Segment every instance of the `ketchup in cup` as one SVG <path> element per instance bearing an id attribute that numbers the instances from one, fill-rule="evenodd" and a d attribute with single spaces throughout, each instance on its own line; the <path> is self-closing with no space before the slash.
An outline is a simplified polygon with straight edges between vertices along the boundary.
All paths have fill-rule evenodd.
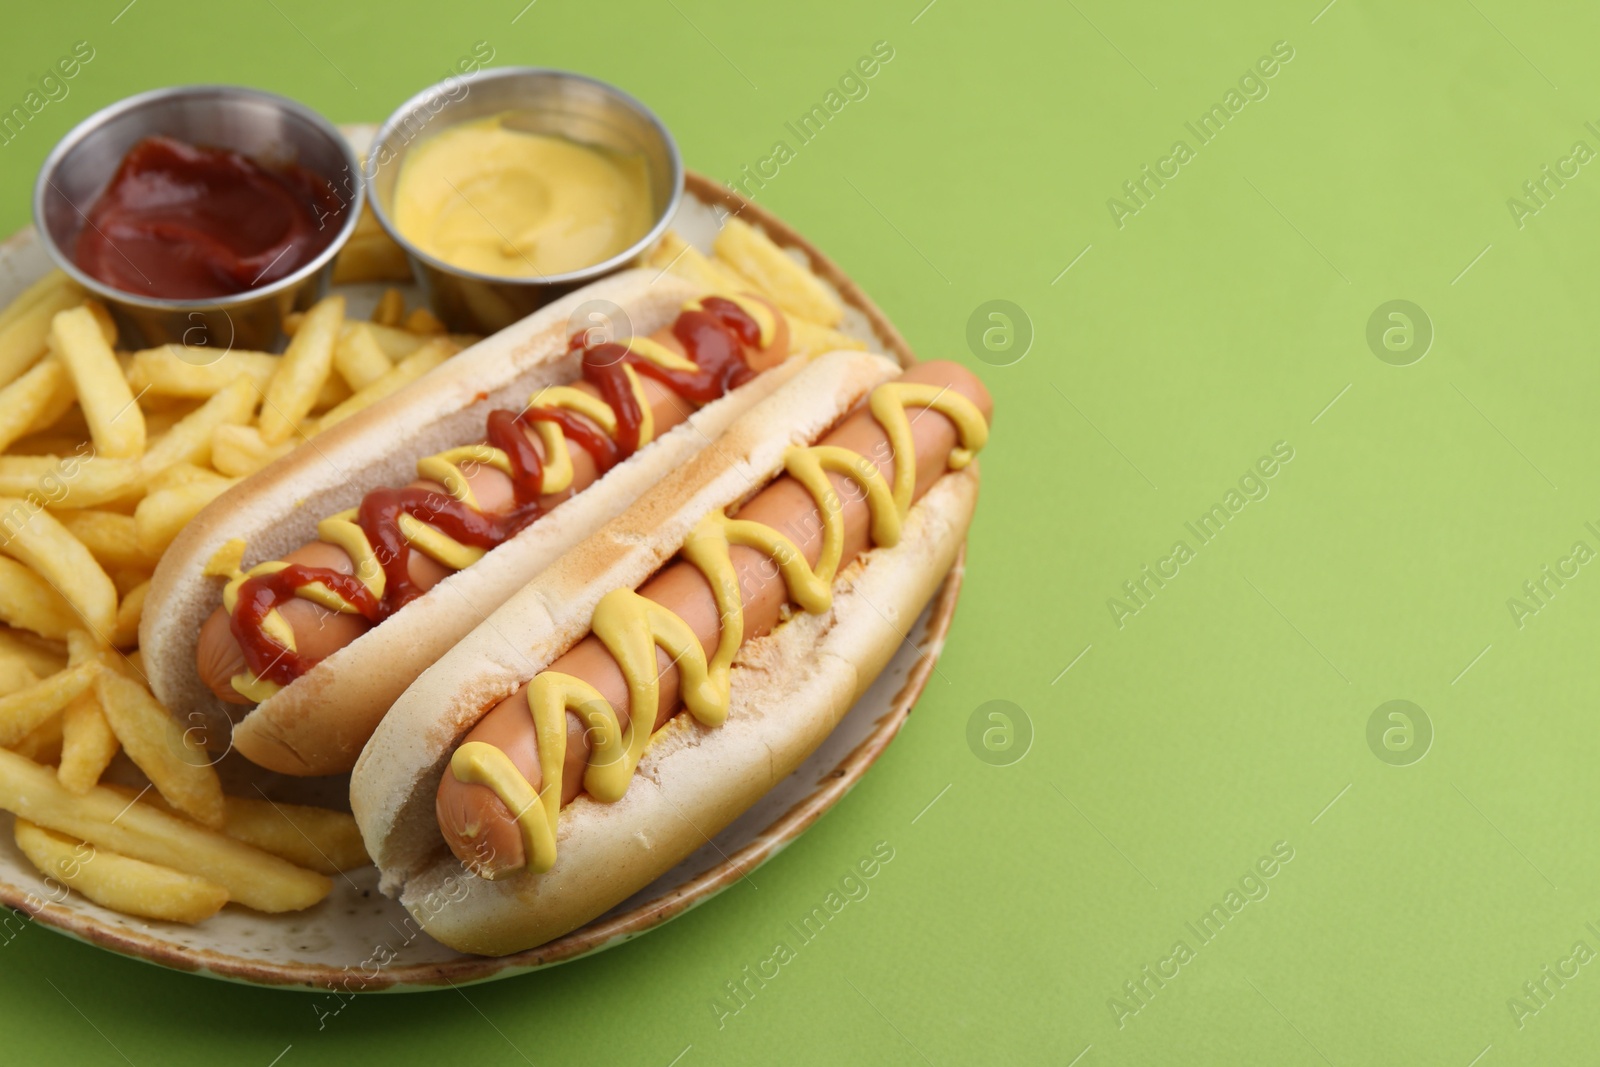
<path id="1" fill-rule="evenodd" d="M 295 164 L 269 167 L 234 151 L 196 146 L 159 135 L 141 140 L 124 157 L 110 184 L 90 209 L 74 250 L 75 263 L 95 279 L 129 293 L 164 299 L 207 299 L 224 297 L 263 287 L 291 274 L 324 251 L 336 238 L 339 227 L 330 223 L 344 206 L 327 181 Z"/>

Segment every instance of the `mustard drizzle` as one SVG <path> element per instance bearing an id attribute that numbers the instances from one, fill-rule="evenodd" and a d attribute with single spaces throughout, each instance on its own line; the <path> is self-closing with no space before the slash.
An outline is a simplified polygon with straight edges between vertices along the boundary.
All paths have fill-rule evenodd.
<path id="1" fill-rule="evenodd" d="M 537 793 L 502 749 L 483 742 L 467 741 L 452 755 L 451 768 L 458 781 L 490 787 L 514 816 L 522 839 L 526 866 L 538 874 L 550 870 L 557 858 L 556 840 L 567 739 L 566 712 L 574 712 L 593 740 L 583 786 L 598 802 L 611 803 L 624 797 L 659 716 L 659 673 L 655 649 L 660 647 L 679 669 L 683 705 L 703 726 L 720 726 L 729 715 L 732 663 L 744 639 L 744 608 L 730 549 L 737 544 L 759 550 L 776 564 L 790 599 L 812 615 L 828 611 L 843 550 L 843 505 L 827 473 L 843 474 L 861 488 L 869 510 L 871 544 L 884 548 L 897 544 L 914 495 L 917 464 L 907 406 L 936 409 L 956 426 L 959 443 L 948 456 L 949 469 L 963 469 L 986 443 L 989 427 L 976 407 L 966 396 L 919 383 L 889 382 L 873 390 L 868 407 L 892 444 L 893 490 L 872 461 L 846 448 L 823 445 L 789 448 L 784 457 L 785 470 L 809 491 L 823 520 L 823 546 L 815 569 L 788 537 L 764 524 L 728 517 L 720 507 L 700 521 L 684 541 L 682 557 L 701 571 L 711 588 L 721 623 L 718 645 L 709 661 L 690 627 L 673 612 L 630 589 L 612 590 L 598 604 L 590 627 L 616 661 L 626 681 L 632 713 L 625 731 L 614 707 L 588 682 L 557 671 L 543 671 L 528 684 L 526 698 L 537 736 L 542 789 Z"/>

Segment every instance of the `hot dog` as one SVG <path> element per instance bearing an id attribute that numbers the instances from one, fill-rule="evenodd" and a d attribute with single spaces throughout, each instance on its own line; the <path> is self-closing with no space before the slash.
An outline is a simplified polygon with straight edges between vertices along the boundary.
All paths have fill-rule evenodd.
<path id="1" fill-rule="evenodd" d="M 163 558 L 147 598 L 141 640 L 156 695 L 218 750 L 229 744 L 259 765 L 291 775 L 347 772 L 378 720 L 410 681 L 526 581 L 702 448 L 733 420 L 799 369 L 783 363 L 792 348 L 786 316 L 754 293 L 702 291 L 673 277 L 639 271 L 583 289 L 458 356 L 408 389 L 330 430 L 221 497 L 195 520 Z M 610 301 L 631 317 L 636 336 L 606 343 L 566 334 L 575 307 L 592 300 Z"/>
<path id="2" fill-rule="evenodd" d="M 489 878 L 520 868 L 528 861 L 515 815 L 489 785 L 461 781 L 453 768 L 441 779 L 436 806 L 444 839 L 458 859 Z M 823 517 L 809 489 L 788 474 L 774 482 L 737 510 L 738 519 L 785 533 L 811 569 L 816 567 L 823 549 Z M 708 659 L 715 653 L 722 634 L 719 607 L 708 578 L 695 563 L 682 559 L 657 574 L 637 592 L 684 620 Z M 469 734 L 463 744 L 485 743 L 505 753 L 536 794 L 544 788 L 539 747 L 525 686 L 498 704 Z M 762 637 L 777 623 L 781 609 L 792 602 L 783 577 L 762 549 L 732 544 L 730 551 L 743 609 L 741 642 Z M 614 709 L 621 729 L 627 731 L 632 714 L 629 686 L 615 657 L 593 633 L 546 668 L 585 681 Z M 957 425 L 949 417 L 935 413 L 910 424 L 916 465 L 913 500 L 945 472 L 950 451 L 959 445 Z M 896 458 L 885 430 L 864 406 L 818 443 L 822 447 L 845 449 L 870 459 L 884 479 L 892 477 Z M 839 569 L 847 566 L 868 546 L 870 519 L 867 496 L 845 475 L 831 472 L 827 477 L 842 503 Z M 990 413 L 989 397 L 974 375 L 953 363 L 927 363 L 908 370 L 900 383 L 925 383 L 971 402 L 986 421 Z M 566 712 L 566 748 L 560 783 L 561 803 L 570 803 L 583 788 L 584 769 L 590 760 L 594 730 L 570 710 Z M 680 711 L 681 671 L 665 650 L 656 647 L 659 692 L 652 733 Z"/>
<path id="3" fill-rule="evenodd" d="M 508 472 L 469 457 L 440 478 L 460 477 L 467 492 L 454 493 L 438 478 L 422 477 L 408 484 L 397 499 L 382 488 L 367 496 L 412 501 L 416 511 L 441 511 L 440 519 L 472 522 L 473 515 L 490 521 L 469 526 L 485 540 L 509 537 L 591 483 L 655 436 L 674 428 L 700 407 L 782 361 L 788 354 L 788 321 L 774 305 L 752 293 L 694 299 L 670 326 L 655 331 L 635 353 L 624 341 L 579 345 L 586 378 L 562 387 L 589 399 L 571 398 L 568 409 L 542 403 L 544 392 L 530 400 L 524 414 L 545 417 L 560 413 L 568 421 L 562 444 L 570 470 L 556 491 L 544 491 L 552 480 L 549 450 L 534 420 L 511 426 L 513 413 L 502 409 L 489 413 L 489 425 L 511 436 L 503 451 L 509 458 L 526 449 L 524 468 Z M 263 634 L 260 602 L 253 620 L 219 605 L 203 627 L 196 656 L 200 679 L 223 701 L 241 704 L 258 703 L 460 568 L 416 549 L 381 515 L 369 524 L 361 513 L 369 542 L 386 535 L 393 561 L 379 566 L 385 553 L 369 555 L 363 578 L 385 572 L 385 595 L 375 598 L 374 612 L 338 611 L 302 594 L 262 591 L 267 575 L 244 585 L 236 599 L 270 599 L 294 639 L 286 645 Z M 281 559 L 306 580 L 327 571 L 357 577 L 359 568 L 346 546 L 323 540 L 303 545 Z M 613 384 L 623 369 L 633 369 L 638 396 Z M 609 431 L 584 411 L 597 412 L 596 400 L 614 412 Z M 470 453 L 495 446 L 482 439 L 466 447 Z M 698 371 L 672 365 L 668 359 L 688 360 Z M 441 522 L 421 520 L 441 536 Z"/>
<path id="4" fill-rule="evenodd" d="M 537 945 L 593 918 L 678 862 L 807 756 L 897 648 L 900 632 L 931 594 L 964 534 L 976 493 L 974 454 L 985 442 L 991 401 L 976 377 L 954 363 L 924 363 L 896 378 L 875 359 L 837 353 L 810 367 L 738 424 L 692 468 L 668 480 L 512 600 L 402 697 L 355 769 L 351 796 L 364 835 L 385 879 L 434 937 L 463 951 L 502 954 Z M 464 899 L 443 910 L 414 906 L 462 867 L 474 873 Z M 539 669 L 517 669 L 505 633 L 520 624 L 540 632 L 512 649 Z M 550 611 L 554 597 L 586 583 L 576 614 Z M 630 732 L 635 711 L 649 715 L 650 731 Z M 819 393 L 834 405 L 831 418 L 817 418 Z M 444 744 L 417 743 L 425 723 Z M 447 860 L 429 854 L 429 840 L 449 847 Z M 777 414 L 806 402 L 787 427 Z"/>

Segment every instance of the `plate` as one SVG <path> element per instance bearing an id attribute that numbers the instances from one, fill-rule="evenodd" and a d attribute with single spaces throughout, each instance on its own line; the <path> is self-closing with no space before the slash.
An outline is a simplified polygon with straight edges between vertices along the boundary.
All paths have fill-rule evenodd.
<path id="1" fill-rule="evenodd" d="M 10 816 L 0 812 L 0 901 L 49 928 L 126 956 L 208 977 L 263 986 L 356 992 L 425 990 L 485 982 L 554 966 L 631 940 L 703 903 L 776 855 L 845 795 L 893 740 L 928 681 L 953 617 L 963 573 L 964 552 L 881 676 L 805 763 L 720 833 L 648 887 L 589 924 L 543 947 L 493 959 L 457 953 L 419 933 L 402 906 L 377 892 L 378 871 L 371 867 L 337 877 L 330 897 L 306 911 L 271 917 L 231 905 L 198 927 L 147 921 L 106 910 L 75 894 L 54 893 L 14 845 Z M 779 219 L 709 178 L 689 172 L 684 199 L 672 226 L 687 240 L 707 253 L 724 211 L 761 228 L 835 290 L 846 307 L 845 331 L 909 366 L 916 359 L 892 324 L 841 270 Z M 231 756 L 218 767 L 230 792 L 251 792 L 257 787 L 273 799 L 347 807 L 343 779 L 305 780 L 276 775 Z M 31 227 L 0 245 L 0 307 L 51 268 L 50 261 Z M 342 286 L 354 316 L 368 313 L 385 286 Z M 371 140 L 372 126 L 344 128 L 358 150 Z M 421 295 L 412 289 L 407 302 L 418 303 Z"/>

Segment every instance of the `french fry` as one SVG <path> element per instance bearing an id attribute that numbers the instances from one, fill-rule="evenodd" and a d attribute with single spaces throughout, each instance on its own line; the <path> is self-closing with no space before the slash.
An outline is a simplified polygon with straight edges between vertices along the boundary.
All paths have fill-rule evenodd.
<path id="1" fill-rule="evenodd" d="M 131 389 L 137 393 L 158 396 L 201 398 L 208 397 L 243 377 L 255 383 L 258 389 L 265 390 L 277 370 L 281 357 L 262 352 L 238 350 L 226 352 L 214 358 L 211 350 L 174 344 L 170 344 L 133 353 L 126 374 Z"/>
<path id="2" fill-rule="evenodd" d="M 353 815 L 326 808 L 277 802 L 264 797 L 229 796 L 225 797 L 225 823 L 223 831 L 229 836 L 305 868 L 330 876 L 371 864 Z M 157 796 L 146 795 L 143 800 L 165 810 L 172 810 Z"/>
<path id="3" fill-rule="evenodd" d="M 729 217 L 713 243 L 715 255 L 738 273 L 754 282 L 761 292 L 772 297 L 781 308 L 814 322 L 829 326 L 838 326 L 843 320 L 843 307 L 834 296 L 813 274 L 783 251 L 764 234 L 737 217 Z"/>
<path id="4" fill-rule="evenodd" d="M 24 736 L 12 749 L 38 762 L 52 762 L 59 758 L 63 727 L 63 715 L 59 713 L 48 717 Z M 8 696 L 37 684 L 40 679 L 23 658 L 8 656 L 0 659 L 0 697 Z"/>
<path id="5" fill-rule="evenodd" d="M 186 398 L 164 398 L 146 397 L 149 403 L 144 404 L 147 432 L 147 452 L 155 448 L 171 429 L 197 410 L 201 404 Z"/>
<path id="6" fill-rule="evenodd" d="M 144 676 L 141 668 L 135 665 L 130 657 L 103 643 L 86 631 L 78 629 L 67 634 L 68 666 L 89 662 L 98 662 L 102 667 L 113 671 L 136 682 L 142 682 Z"/>
<path id="7" fill-rule="evenodd" d="M 318 395 L 332 368 L 333 351 L 343 321 L 345 302 L 343 296 L 331 296 L 322 300 L 309 311 L 290 343 L 276 373 L 267 388 L 259 425 L 263 440 L 269 444 L 277 444 L 292 437 L 300 421 L 313 409 Z"/>
<path id="8" fill-rule="evenodd" d="M 18 456 L 59 455 L 71 452 L 83 443 L 83 437 L 76 435 L 68 435 L 49 432 L 32 434 L 19 440 L 11 445 L 7 455 Z"/>
<path id="9" fill-rule="evenodd" d="M 0 389 L 0 451 L 7 449 L 18 439 L 34 431 L 34 427 L 40 423 L 53 398 L 70 387 L 65 369 L 58 359 L 47 358 L 40 361 L 10 384 Z"/>
<path id="10" fill-rule="evenodd" d="M 8 748 L 20 742 L 27 734 L 88 690 L 103 670 L 98 661 L 73 666 L 0 698 L 0 747 Z"/>
<path id="11" fill-rule="evenodd" d="M 150 479 L 146 487 L 148 492 L 156 492 L 197 483 L 215 484 L 226 480 L 210 468 L 189 462 L 180 462 L 170 466 L 156 476 Z"/>
<path id="12" fill-rule="evenodd" d="M 38 762 L 52 762 L 59 758 L 63 729 L 63 714 L 59 713 L 48 717 L 24 736 L 12 749 Z M 22 657 L 8 655 L 0 659 L 0 697 L 8 696 L 37 684 L 40 678 Z"/>
<path id="13" fill-rule="evenodd" d="M 405 314 L 405 300 L 403 295 L 398 289 L 391 287 L 386 289 L 380 298 L 370 318 L 373 323 L 394 327 L 399 326 Z"/>
<path id="14" fill-rule="evenodd" d="M 395 362 L 414 352 L 427 342 L 428 338 L 396 328 L 383 326 L 371 323 L 347 323 L 341 337 L 346 336 L 345 331 L 353 332 L 358 329 L 368 334 L 391 362 Z"/>
<path id="15" fill-rule="evenodd" d="M 75 628 L 66 635 L 65 645 L 67 650 L 69 667 L 101 658 L 104 646 L 90 633 L 80 627 Z"/>
<path id="16" fill-rule="evenodd" d="M 218 475 L 203 479 L 198 479 L 152 492 L 139 502 L 134 513 L 139 550 L 158 556 L 169 546 L 183 527 L 208 504 L 239 480 Z"/>
<path id="17" fill-rule="evenodd" d="M 683 255 L 688 242 L 674 230 L 667 229 L 656 244 L 644 257 L 643 264 L 661 270 L 670 268 L 673 263 Z"/>
<path id="18" fill-rule="evenodd" d="M 83 290 L 60 269 L 50 271 L 38 280 L 30 285 L 0 311 L 0 333 L 26 313 L 33 310 L 50 297 L 59 296 L 68 302 L 61 306 L 71 306 L 84 300 Z"/>
<path id="19" fill-rule="evenodd" d="M 39 682 L 39 677 L 31 668 L 27 660 L 20 656 L 0 655 L 0 697 L 4 697 Z"/>
<path id="20" fill-rule="evenodd" d="M 239 477 L 251 474 L 292 450 L 297 442 L 290 440 L 282 442 L 277 445 L 268 445 L 262 440 L 258 429 L 248 426 L 222 425 L 213 432 L 211 460 L 213 466 L 224 475 Z"/>
<path id="21" fill-rule="evenodd" d="M 408 332 L 425 335 L 441 335 L 447 332 L 445 325 L 427 307 L 417 307 L 405 319 L 403 325 Z"/>
<path id="22" fill-rule="evenodd" d="M 324 415 L 318 425 L 319 433 L 383 399 L 438 366 L 457 351 L 454 342 L 446 338 L 436 338 L 399 362 L 388 372 Z"/>
<path id="23" fill-rule="evenodd" d="M 27 432 L 31 435 L 53 432 L 73 439 L 71 448 L 75 448 L 88 437 L 87 426 L 77 402 L 76 389 L 70 377 L 63 370 L 52 393 L 40 406 Z M 59 361 L 47 356 L 44 362 L 53 363 L 59 366 Z"/>
<path id="24" fill-rule="evenodd" d="M 118 648 L 134 648 L 138 642 L 138 632 L 145 600 L 151 583 L 147 580 L 122 595 L 117 614 L 115 626 L 111 636 L 111 644 Z"/>
<path id="25" fill-rule="evenodd" d="M 226 821 L 224 833 L 305 868 L 329 875 L 348 871 L 371 864 L 354 817 L 350 814 L 329 809 L 276 802 L 261 798 L 231 796 L 226 798 Z"/>
<path id="26" fill-rule="evenodd" d="M 51 584 L 96 632 L 109 635 L 114 628 L 117 608 L 115 586 L 84 545 L 71 536 L 64 526 L 47 511 L 33 508 L 24 501 L 0 497 L 0 551 L 27 566 Z"/>
<path id="27" fill-rule="evenodd" d="M 56 878 L 94 903 L 118 912 L 152 920 L 194 924 L 214 916 L 230 898 L 226 888 L 204 878 L 118 854 L 43 828 L 18 817 L 14 830 L 16 845 L 42 874 Z"/>
<path id="28" fill-rule="evenodd" d="M 0 327 L 0 386 L 11 383 L 46 354 L 53 317 L 59 312 L 82 304 L 82 294 L 73 286 L 56 285 L 40 295 L 35 303 L 13 316 Z"/>
<path id="29" fill-rule="evenodd" d="M 185 417 L 147 451 L 141 461 L 141 467 L 148 479 L 174 464 L 183 463 L 207 463 L 211 453 L 213 436 L 217 428 L 224 425 L 242 425 L 249 422 L 254 413 L 259 394 L 256 383 L 248 378 L 240 378 L 220 390 L 196 410 Z"/>
<path id="30" fill-rule="evenodd" d="M 353 234 L 336 259 L 332 280 L 335 285 L 386 281 L 409 282 L 412 278 L 410 263 L 403 250 L 384 233 Z"/>
<path id="31" fill-rule="evenodd" d="M 790 337 L 793 351 L 811 356 L 842 349 L 867 350 L 868 346 L 865 342 L 832 329 L 795 316 L 789 316 Z"/>
<path id="32" fill-rule="evenodd" d="M 0 626 L 0 656 L 9 659 L 21 659 L 38 677 L 51 674 L 64 668 L 67 664 L 67 652 L 60 641 L 48 640 L 4 626 Z M 4 578 L 0 576 L 0 590 L 6 586 Z"/>
<path id="33" fill-rule="evenodd" d="M 66 451 L 74 451 L 78 446 L 87 442 L 91 435 L 86 418 L 76 399 L 76 393 L 69 375 L 64 391 L 52 398 L 48 410 L 42 412 L 38 420 L 30 430 L 34 433 L 48 433 L 72 439 L 74 445 Z"/>
<path id="34" fill-rule="evenodd" d="M 84 301 L 84 306 L 94 320 L 106 345 L 114 349 L 118 339 L 118 332 L 116 322 L 104 304 L 97 300 L 89 299 Z"/>
<path id="35" fill-rule="evenodd" d="M 62 714 L 57 714 L 50 717 L 30 731 L 11 748 L 38 762 L 49 762 L 58 757 L 62 731 Z M 6 655 L 0 658 L 0 697 L 5 697 L 37 684 L 40 679 L 23 657 Z"/>
<path id="36" fill-rule="evenodd" d="M 358 391 L 376 381 L 393 368 L 394 362 L 379 345 L 372 331 L 358 322 L 342 333 L 334 354 L 334 367 L 352 390 Z"/>
<path id="37" fill-rule="evenodd" d="M 83 795 L 95 786 L 120 747 L 119 743 L 93 693 L 84 693 L 68 704 L 61 714 L 61 747 L 57 776 L 64 788 L 77 795 Z"/>
<path id="38" fill-rule="evenodd" d="M 746 283 L 706 256 L 670 229 L 647 259 L 648 265 L 684 278 L 709 291 L 737 291 L 747 288 Z"/>
<path id="39" fill-rule="evenodd" d="M 136 524 L 133 517 L 106 510 L 88 509 L 52 509 L 52 513 L 73 537 L 82 543 L 109 574 L 118 569 L 135 569 L 152 570 L 158 559 L 140 550 L 137 544 Z"/>
<path id="40" fill-rule="evenodd" d="M 330 373 L 319 392 L 313 407 L 312 412 L 322 412 L 328 410 L 352 396 L 353 391 L 339 374 Z"/>
<path id="41" fill-rule="evenodd" d="M 130 803 L 124 794 L 100 785 L 79 797 L 62 787 L 54 772 L 13 753 L 0 750 L 0 809 L 12 811 L 33 823 L 118 853 L 203 877 L 224 886 L 231 900 L 256 910 L 272 913 L 304 909 L 322 900 L 332 888 L 328 878 L 144 803 Z"/>
<path id="42" fill-rule="evenodd" d="M 19 742 L 11 747 L 12 751 L 35 762 L 43 764 L 55 764 L 60 760 L 63 743 L 64 713 L 59 713 L 51 716 L 29 733 Z"/>
<path id="43" fill-rule="evenodd" d="M 205 399 L 214 394 L 214 390 L 202 396 L 171 395 L 147 391 L 139 399 L 140 404 L 146 414 L 147 427 L 151 425 L 151 416 L 172 412 L 172 422 L 183 415 L 196 409 Z M 239 377 L 249 377 L 249 375 L 236 375 L 234 381 Z M 231 380 L 220 385 L 232 384 Z M 276 359 L 282 357 L 270 357 Z"/>
<path id="44" fill-rule="evenodd" d="M 70 376 L 86 418 L 98 453 L 111 458 L 135 458 L 144 452 L 146 435 L 143 413 L 135 401 L 122 370 L 93 313 L 85 305 L 57 314 L 52 322 L 50 341 L 52 348 Z"/>
<path id="45" fill-rule="evenodd" d="M 59 639 L 81 624 L 76 611 L 49 582 L 24 565 L 0 555 L 0 620 L 8 625 L 33 632 L 47 638 Z"/>
<path id="46" fill-rule="evenodd" d="M 135 589 L 151 580 L 154 568 L 146 567 L 120 567 L 107 570 L 119 597 L 119 618 L 121 610 L 120 603 Z"/>
<path id="47" fill-rule="evenodd" d="M 287 314 L 283 317 L 281 328 L 286 336 L 291 337 L 296 333 L 306 313 L 302 311 L 295 311 Z"/>
<path id="48" fill-rule="evenodd" d="M 116 672 L 100 669 L 94 681 L 95 694 L 106 718 L 125 751 L 167 801 L 180 812 L 205 826 L 220 828 L 224 822 L 223 795 L 219 779 L 205 751 L 143 686 Z"/>
<path id="49" fill-rule="evenodd" d="M 35 494 L 53 507 L 92 507 L 125 498 L 139 489 L 143 476 L 138 460 L 104 458 L 96 456 L 47 454 L 43 455 L 0 455 L 0 495 L 18 497 Z"/>

